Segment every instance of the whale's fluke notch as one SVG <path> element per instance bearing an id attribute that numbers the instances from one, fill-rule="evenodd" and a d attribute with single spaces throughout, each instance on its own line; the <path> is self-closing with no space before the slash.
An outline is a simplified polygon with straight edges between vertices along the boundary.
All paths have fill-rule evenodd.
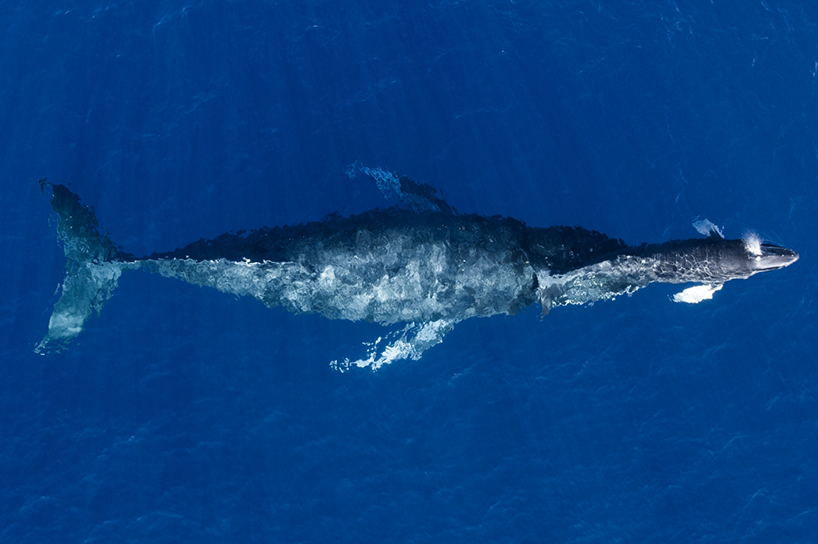
<path id="1" fill-rule="evenodd" d="M 123 251 L 101 233 L 93 209 L 82 204 L 78 196 L 64 186 L 40 180 L 42 191 L 51 193 L 51 205 L 58 218 L 57 233 L 66 255 L 66 274 L 43 340 L 35 347 L 38 354 L 58 351 L 79 334 L 93 313 L 99 313 L 125 271 L 141 269 L 235 295 L 253 297 L 269 307 L 281 307 L 295 314 L 316 313 L 329 318 L 402 326 L 370 344 L 365 358 L 333 364 L 341 370 L 355 366 L 376 368 L 399 359 L 417 359 L 463 319 L 514 313 L 539 302 L 545 315 L 560 305 L 591 303 L 634 292 L 654 282 L 694 285 L 673 299 L 685 303 L 709 299 L 725 282 L 788 266 L 798 259 L 796 251 L 752 238 L 728 241 L 720 236 L 635 246 L 584 227 L 531 227 L 514 218 L 457 213 L 431 187 L 385 171 L 356 165 L 352 174 L 363 173 L 374 179 L 386 196 L 398 196 L 402 205 L 349 216 L 333 214 L 320 221 L 224 234 L 211 240 L 201 239 L 176 250 L 137 257 Z M 720 231 L 704 223 L 701 227 L 710 234 Z"/>

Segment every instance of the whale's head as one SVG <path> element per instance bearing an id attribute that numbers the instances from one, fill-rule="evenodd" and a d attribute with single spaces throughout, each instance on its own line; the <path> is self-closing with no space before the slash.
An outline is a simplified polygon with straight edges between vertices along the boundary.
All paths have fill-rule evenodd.
<path id="1" fill-rule="evenodd" d="M 653 254 L 656 258 L 651 265 L 658 275 L 657 281 L 673 283 L 683 283 L 692 282 L 708 284 L 718 284 L 735 279 L 744 279 L 758 273 L 775 270 L 788 266 L 799 259 L 798 253 L 788 248 L 769 243 L 762 242 L 756 237 L 752 235 L 741 239 L 727 240 L 716 237 L 701 239 L 668 242 L 655 246 L 647 246 L 643 254 Z"/>
<path id="2" fill-rule="evenodd" d="M 745 279 L 757 273 L 775 270 L 788 266 L 799 259 L 798 253 L 788 248 L 769 243 L 762 243 L 755 235 L 741 240 L 728 240 L 712 237 L 689 246 L 690 252 L 677 252 L 672 260 L 675 266 L 671 269 L 671 273 L 665 275 L 659 281 L 675 283 L 694 282 L 699 283 L 675 295 L 671 298 L 676 302 L 696 303 L 712 298 L 714 292 L 720 290 L 724 282 L 735 279 Z"/>
<path id="3" fill-rule="evenodd" d="M 736 240 L 712 240 L 712 244 L 719 249 L 715 252 L 717 265 L 712 268 L 719 271 L 725 276 L 724 280 L 750 277 L 757 273 L 776 270 L 788 266 L 798 260 L 799 254 L 793 250 L 779 245 L 763 242 L 755 235 L 749 235 L 742 239 Z"/>
<path id="4" fill-rule="evenodd" d="M 720 249 L 716 252 L 718 264 L 717 269 L 721 269 L 726 279 L 745 278 L 758 273 L 776 270 L 788 266 L 798 260 L 799 254 L 791 249 L 771 243 L 761 242 L 757 236 L 751 234 L 740 240 L 713 240 L 712 243 Z"/>
<path id="5" fill-rule="evenodd" d="M 769 243 L 760 243 L 756 244 L 745 241 L 752 267 L 757 272 L 762 272 L 776 270 L 790 265 L 799 259 L 799 254 L 793 250 L 788 248 Z"/>

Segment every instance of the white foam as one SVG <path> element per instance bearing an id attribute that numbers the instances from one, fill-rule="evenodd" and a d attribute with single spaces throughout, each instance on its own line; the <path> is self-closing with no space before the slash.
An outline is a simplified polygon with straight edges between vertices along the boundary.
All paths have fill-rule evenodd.
<path id="1" fill-rule="evenodd" d="M 454 322 L 447 320 L 436 320 L 436 321 L 420 323 L 410 323 L 401 330 L 389 334 L 386 338 L 395 338 L 392 342 L 387 342 L 383 348 L 379 350 L 380 343 L 384 341 L 384 337 L 379 337 L 373 342 L 364 342 L 363 345 L 368 346 L 366 358 L 351 361 L 347 358 L 340 362 L 336 360 L 330 362 L 331 367 L 343 373 L 353 367 L 364 368 L 368 367 L 374 371 L 379 369 L 383 366 L 399 360 L 408 359 L 418 360 L 426 349 L 442 342 L 443 338 L 454 326 Z"/>

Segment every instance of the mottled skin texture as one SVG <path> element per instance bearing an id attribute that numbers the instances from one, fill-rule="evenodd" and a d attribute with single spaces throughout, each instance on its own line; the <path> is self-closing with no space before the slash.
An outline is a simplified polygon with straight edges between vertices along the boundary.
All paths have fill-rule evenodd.
<path id="1" fill-rule="evenodd" d="M 322 221 L 224 234 L 212 240 L 199 240 L 177 250 L 137 258 L 116 247 L 106 236 L 101 236 L 92 209 L 81 205 L 78 196 L 63 186 L 40 182 L 43 189 L 52 188 L 52 207 L 59 217 L 58 231 L 67 255 L 66 280 L 42 346 L 76 336 L 91 313 L 100 310 L 124 270 L 141 268 L 241 296 L 253 296 L 268 306 L 281 306 L 294 313 L 319 313 L 330 318 L 374 321 L 385 325 L 402 322 L 441 322 L 435 330 L 448 331 L 454 323 L 472 317 L 515 313 L 538 301 L 546 312 L 553 306 L 591 302 L 634 291 L 653 282 L 719 284 L 790 264 L 799 258 L 792 250 L 767 244 L 752 248 L 742 240 L 726 240 L 714 237 L 631 247 L 621 241 L 581 227 L 530 227 L 512 218 L 457 213 L 425 186 L 401 177 L 398 191 L 414 210 L 400 208 L 378 209 L 348 217 L 333 214 Z"/>

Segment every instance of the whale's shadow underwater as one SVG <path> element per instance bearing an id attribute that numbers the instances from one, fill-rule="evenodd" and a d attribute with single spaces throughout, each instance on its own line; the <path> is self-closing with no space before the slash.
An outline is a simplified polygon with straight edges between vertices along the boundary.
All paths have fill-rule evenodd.
<path id="1" fill-rule="evenodd" d="M 346 217 L 335 214 L 317 222 L 222 235 L 212 240 L 200 240 L 174 251 L 138 257 L 127 253 L 100 232 L 93 209 L 81 204 L 78 196 L 62 185 L 39 181 L 42 191 L 50 190 L 52 207 L 58 216 L 58 234 L 66 255 L 66 275 L 45 336 L 35 349 L 39 354 L 59 351 L 78 335 L 93 312 L 100 312 L 124 271 L 142 269 L 237 295 L 254 297 L 270 307 L 281 306 L 293 313 L 317 313 L 333 319 L 364 320 L 385 325 L 406 324 L 385 341 L 373 344 L 366 359 L 335 364 L 342 370 L 352 365 L 377 367 L 400 358 L 418 359 L 424 351 L 440 341 L 462 319 L 514 313 L 537 302 L 546 314 L 555 306 L 593 302 L 631 293 L 654 282 L 695 284 L 674 297 L 675 301 L 696 302 L 711 297 L 725 282 L 788 266 L 799 258 L 795 251 L 754 239 L 725 240 L 715 228 L 704 238 L 634 246 L 581 227 L 530 227 L 513 218 L 457 213 L 430 186 L 378 169 L 357 167 L 357 171 L 373 178 L 386 196 L 397 195 L 400 205 Z"/>

